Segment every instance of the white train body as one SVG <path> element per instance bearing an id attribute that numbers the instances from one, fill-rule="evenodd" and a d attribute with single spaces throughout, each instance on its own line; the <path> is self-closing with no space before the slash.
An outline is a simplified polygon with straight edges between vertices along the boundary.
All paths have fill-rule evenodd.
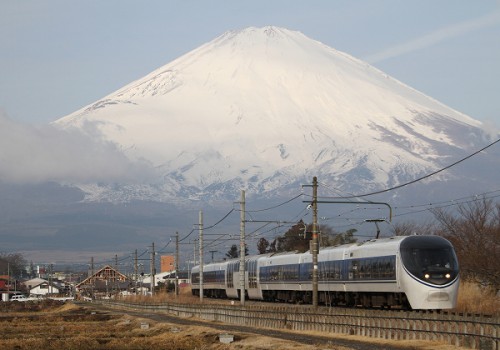
<path id="1" fill-rule="evenodd" d="M 368 241 L 363 243 L 346 245 L 321 249 L 318 255 L 318 294 L 320 303 L 353 306 L 395 306 L 410 307 L 414 309 L 446 309 L 455 308 L 459 281 L 458 264 L 452 245 L 446 240 L 437 236 L 401 236 Z M 304 253 L 289 253 L 269 254 L 245 257 L 245 294 L 247 298 L 257 300 L 302 302 L 309 303 L 312 299 L 312 256 L 310 252 Z M 203 265 L 204 276 L 203 291 L 205 296 L 225 298 L 239 298 L 241 290 L 240 284 L 239 259 Z M 199 274 L 199 266 L 192 268 L 192 293 L 198 296 L 200 291 Z"/>

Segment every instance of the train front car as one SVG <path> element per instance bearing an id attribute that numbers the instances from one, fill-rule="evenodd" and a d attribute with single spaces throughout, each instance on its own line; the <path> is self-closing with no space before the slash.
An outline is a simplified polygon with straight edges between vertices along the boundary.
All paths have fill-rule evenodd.
<path id="1" fill-rule="evenodd" d="M 459 279 L 458 262 L 453 247 L 450 242 L 443 238 L 438 236 L 408 236 L 400 243 L 400 255 L 403 269 L 401 275 L 401 283 L 406 295 L 412 309 L 450 309 L 455 307 L 458 293 Z"/>

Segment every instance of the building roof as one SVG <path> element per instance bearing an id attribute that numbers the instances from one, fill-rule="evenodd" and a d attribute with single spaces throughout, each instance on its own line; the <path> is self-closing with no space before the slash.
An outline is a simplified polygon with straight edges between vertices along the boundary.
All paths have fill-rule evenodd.
<path id="1" fill-rule="evenodd" d="M 94 286 L 101 283 L 99 282 L 110 283 L 127 282 L 128 280 L 127 276 L 119 272 L 119 271 L 108 265 L 107 265 L 102 268 L 75 286 L 78 289 L 82 288 L 86 286 Z"/>

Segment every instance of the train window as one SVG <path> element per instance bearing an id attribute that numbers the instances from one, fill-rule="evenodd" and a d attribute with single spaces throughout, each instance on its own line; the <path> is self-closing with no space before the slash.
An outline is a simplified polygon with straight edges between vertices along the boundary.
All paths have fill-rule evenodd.
<path id="1" fill-rule="evenodd" d="M 385 257 L 379 257 L 349 260 L 348 265 L 349 280 L 367 280 L 390 279 L 396 279 L 395 262 L 395 256 L 387 256 Z"/>
<path id="2" fill-rule="evenodd" d="M 319 265 L 319 279 L 322 281 L 330 281 L 341 280 L 342 261 L 328 261 L 324 262 L 320 262 Z"/>
<path id="3" fill-rule="evenodd" d="M 303 263 L 299 265 L 298 266 L 299 280 L 304 281 L 312 281 L 312 263 Z"/>
<path id="4" fill-rule="evenodd" d="M 194 286 L 194 284 L 199 284 L 200 280 L 199 279 L 199 273 L 197 272 L 193 273 L 192 272 L 191 278 L 191 282 Z"/>

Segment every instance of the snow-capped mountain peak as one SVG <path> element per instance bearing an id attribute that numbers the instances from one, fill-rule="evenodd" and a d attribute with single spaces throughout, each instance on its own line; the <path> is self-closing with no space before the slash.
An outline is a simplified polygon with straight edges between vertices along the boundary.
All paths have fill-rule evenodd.
<path id="1" fill-rule="evenodd" d="M 191 195 L 223 196 L 227 189 L 246 188 L 261 193 L 292 185 L 315 173 L 345 189 L 375 188 L 397 183 L 437 168 L 452 156 L 484 141 L 481 123 L 413 89 L 362 61 L 306 37 L 300 32 L 269 26 L 228 32 L 90 105 L 56 122 L 61 128 L 81 127 L 86 123 L 93 123 L 106 139 L 117 143 L 129 157 L 149 159 L 163 174 L 156 186 L 173 197 L 188 190 Z"/>

